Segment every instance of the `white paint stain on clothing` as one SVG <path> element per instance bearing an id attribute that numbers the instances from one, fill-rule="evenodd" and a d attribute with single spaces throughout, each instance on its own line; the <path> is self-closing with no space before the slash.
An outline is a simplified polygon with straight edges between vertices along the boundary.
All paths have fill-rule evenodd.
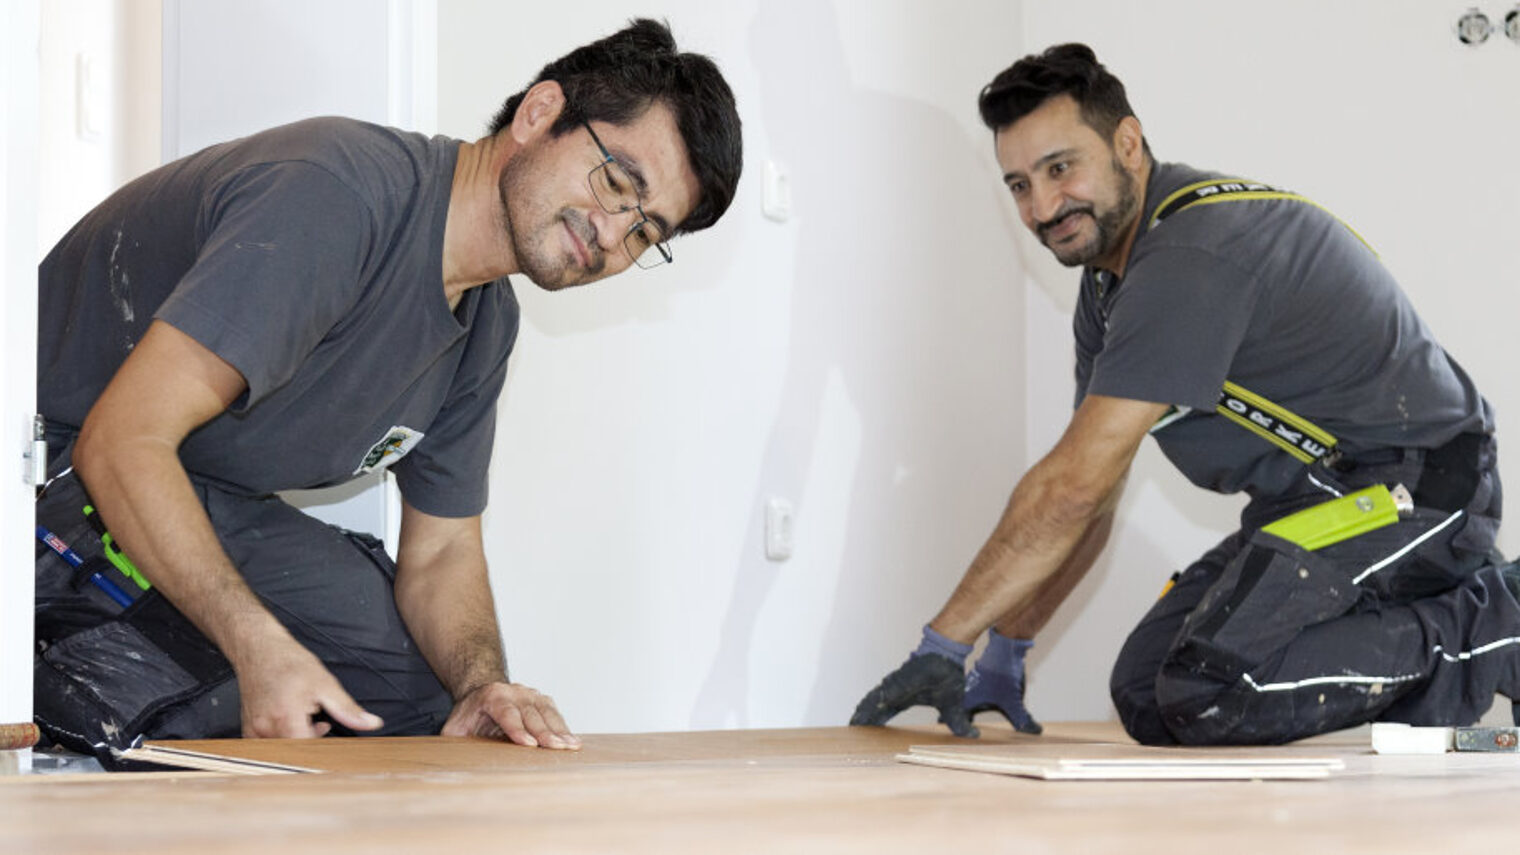
<path id="1" fill-rule="evenodd" d="M 129 324 L 135 320 L 135 313 L 131 300 L 130 275 L 122 268 L 118 258 L 124 235 L 123 229 L 118 228 L 115 233 L 115 239 L 108 263 L 109 271 L 108 280 L 111 295 L 124 321 Z"/>

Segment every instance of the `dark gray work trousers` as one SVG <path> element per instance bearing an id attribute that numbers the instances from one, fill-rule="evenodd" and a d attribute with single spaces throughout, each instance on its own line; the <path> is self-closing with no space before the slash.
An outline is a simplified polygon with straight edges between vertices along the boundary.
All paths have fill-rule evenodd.
<path id="1" fill-rule="evenodd" d="M 125 610 L 45 548 L 38 548 L 37 652 L 34 662 L 36 720 L 47 734 L 68 747 L 102 753 L 102 745 L 119 747 L 135 738 L 216 738 L 240 735 L 240 699 L 235 675 L 217 649 L 155 590 L 142 593 L 119 576 L 114 578 L 137 597 Z M 322 523 L 272 495 L 252 497 L 225 490 L 201 478 L 191 480 L 227 555 L 254 593 L 282 624 L 331 671 L 357 702 L 386 721 L 383 729 L 371 735 L 437 734 L 452 708 L 452 700 L 417 649 L 395 606 L 393 589 L 396 567 L 378 539 Z M 71 473 L 54 482 L 38 505 L 38 517 L 87 555 L 94 548 L 75 510 L 89 500 Z"/>
<path id="2" fill-rule="evenodd" d="M 1520 605 L 1505 585 L 1492 544 L 1498 528 L 1500 491 L 1492 438 L 1468 435 L 1437 451 L 1393 450 L 1359 462 L 1308 465 L 1293 491 L 1247 506 L 1242 527 L 1181 573 L 1126 640 L 1112 672 L 1111 693 L 1123 725 L 1134 738 L 1145 744 L 1277 744 L 1378 719 L 1422 725 L 1468 725 L 1480 718 L 1497 693 L 1520 698 Z M 1311 552 L 1259 530 L 1267 522 L 1330 498 L 1378 483 L 1412 487 L 1417 509 L 1408 519 Z"/>

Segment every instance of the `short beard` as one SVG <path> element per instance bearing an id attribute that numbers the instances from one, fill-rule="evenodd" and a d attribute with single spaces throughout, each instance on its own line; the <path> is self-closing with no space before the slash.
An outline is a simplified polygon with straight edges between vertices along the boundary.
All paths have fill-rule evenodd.
<path id="1" fill-rule="evenodd" d="M 519 273 L 546 290 L 554 291 L 583 283 L 569 280 L 570 269 L 562 256 L 553 251 L 542 251 L 532 240 L 543 235 L 521 233 L 517 227 L 520 221 L 525 230 L 531 232 L 536 222 L 545 221 L 545 227 L 566 222 L 581 236 L 591 257 L 591 265 L 582 281 L 590 281 L 600 277 L 605 267 L 605 257 L 593 241 L 584 236 L 589 225 L 572 210 L 563 210 L 556 216 L 548 216 L 528 202 L 514 212 L 513 199 L 532 199 L 529 188 L 534 165 L 530 158 L 519 155 L 506 162 L 498 182 L 498 192 L 500 196 L 502 228 L 511 246 Z"/>
<path id="2" fill-rule="evenodd" d="M 1095 213 L 1094 205 L 1073 206 L 1061 212 L 1051 220 L 1050 225 L 1073 212 L 1081 212 L 1094 217 L 1097 229 L 1093 239 L 1082 245 L 1059 248 L 1053 246 L 1044 238 L 1045 226 L 1040 227 L 1041 240 L 1053 253 L 1058 261 L 1068 267 L 1084 266 L 1108 254 L 1119 244 L 1138 210 L 1139 202 L 1135 177 L 1126 170 L 1115 156 L 1111 161 L 1111 168 L 1118 182 L 1118 197 L 1114 205 L 1101 213 Z"/>

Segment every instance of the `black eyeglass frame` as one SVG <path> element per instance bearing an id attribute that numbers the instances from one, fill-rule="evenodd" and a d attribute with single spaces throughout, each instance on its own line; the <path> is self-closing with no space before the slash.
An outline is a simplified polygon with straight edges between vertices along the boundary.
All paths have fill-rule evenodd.
<path id="1" fill-rule="evenodd" d="M 625 169 L 610 153 L 588 122 L 582 121 L 583 125 L 603 156 L 603 161 L 587 172 L 587 181 L 599 205 L 609 214 L 621 214 L 631 210 L 636 210 L 641 218 L 632 225 L 623 237 L 624 248 L 634 263 L 642 269 L 654 268 L 663 263 L 673 263 L 673 256 L 662 228 L 649 218 L 639 202 L 635 201 L 631 208 L 625 205 L 615 209 L 607 204 L 598 193 L 594 177 L 597 172 L 615 167 L 622 173 L 622 177 L 630 189 L 637 187 Z M 644 226 L 652 226 L 663 238 L 647 243 L 658 251 L 659 260 L 647 263 L 641 260 L 649 252 L 636 252 L 629 242 Z M 637 189 L 634 193 L 637 200 Z"/>

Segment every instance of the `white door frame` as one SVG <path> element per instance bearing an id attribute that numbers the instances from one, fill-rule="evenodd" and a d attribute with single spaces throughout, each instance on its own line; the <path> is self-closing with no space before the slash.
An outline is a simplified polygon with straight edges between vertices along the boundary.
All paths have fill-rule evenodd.
<path id="1" fill-rule="evenodd" d="M 35 402 L 37 232 L 35 222 L 38 195 L 37 178 L 40 0 L 8 0 L 0 6 L 0 160 L 0 297 L 5 307 L 0 316 L 0 354 L 5 369 L 0 372 L 0 519 L 13 521 L 0 527 L 0 723 L 17 723 L 31 720 L 34 579 L 33 492 L 24 477 L 23 453 L 29 443 Z M 22 764 L 29 765 L 30 754 L 22 752 Z"/>

